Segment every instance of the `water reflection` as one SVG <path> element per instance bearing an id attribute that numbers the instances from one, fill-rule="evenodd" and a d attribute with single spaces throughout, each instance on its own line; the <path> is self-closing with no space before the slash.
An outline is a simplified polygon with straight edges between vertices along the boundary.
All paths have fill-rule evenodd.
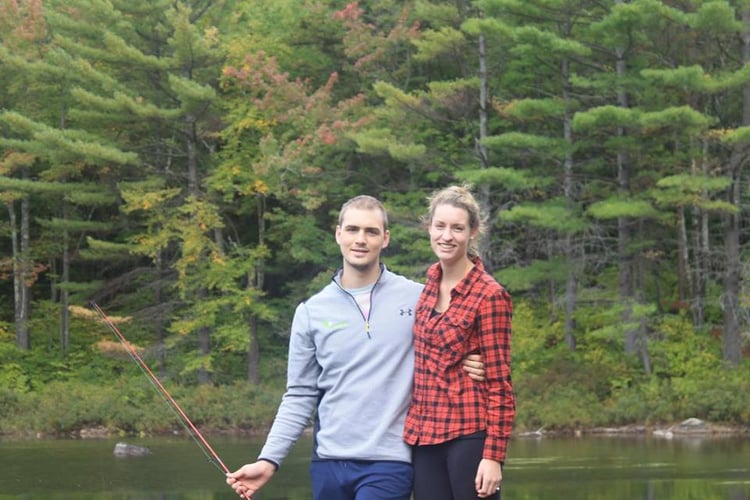
<path id="1" fill-rule="evenodd" d="M 514 440 L 510 452 L 513 457 L 507 464 L 505 475 L 508 481 L 504 489 L 511 499 L 623 499 L 687 499 L 750 500 L 750 440 L 733 438 L 656 440 L 648 438 L 627 437 L 623 438 L 605 438 Z"/>
<path id="2" fill-rule="evenodd" d="M 750 500 L 750 439 L 733 438 L 660 440 L 649 438 L 585 438 L 513 439 L 505 470 L 504 499 L 509 500 L 595 500 L 681 500 L 690 499 L 713 500 Z M 152 455 L 134 458 L 116 458 L 113 454 L 115 440 L 0 441 L 0 500 L 74 499 L 89 500 L 226 500 L 237 498 L 224 483 L 223 473 L 203 455 L 191 440 L 176 438 L 152 438 L 127 441 L 151 448 Z M 311 497 L 307 469 L 311 443 L 306 439 L 298 445 L 269 485 L 255 500 L 306 500 Z M 210 438 L 212 446 L 231 469 L 256 456 L 261 444 L 256 438 Z"/>

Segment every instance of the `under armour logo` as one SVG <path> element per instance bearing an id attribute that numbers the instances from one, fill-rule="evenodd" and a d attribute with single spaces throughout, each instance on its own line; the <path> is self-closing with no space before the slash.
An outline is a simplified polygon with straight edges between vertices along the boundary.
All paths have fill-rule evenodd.
<path id="1" fill-rule="evenodd" d="M 404 308 L 400 309 L 400 315 L 402 316 L 406 315 L 411 316 L 413 315 L 413 312 L 411 308 L 403 309 Z"/>

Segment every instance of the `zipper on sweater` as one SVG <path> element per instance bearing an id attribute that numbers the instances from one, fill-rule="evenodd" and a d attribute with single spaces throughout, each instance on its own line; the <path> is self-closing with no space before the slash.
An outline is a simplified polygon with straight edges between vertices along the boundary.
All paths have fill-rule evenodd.
<path id="1" fill-rule="evenodd" d="M 379 282 L 382 275 L 382 268 L 377 280 L 373 285 L 369 293 L 369 308 L 367 316 L 365 316 L 355 297 L 345 289 L 336 281 L 334 281 L 341 291 L 347 294 L 352 300 L 357 310 L 358 310 L 364 321 L 365 332 L 369 340 L 371 340 L 370 327 L 370 317 L 372 312 L 373 306 L 373 297 L 375 288 Z"/>
<path id="2" fill-rule="evenodd" d="M 369 340 L 371 340 L 370 327 L 370 316 L 372 312 L 373 306 L 373 295 L 375 287 L 378 283 L 376 282 L 370 291 L 369 302 L 369 308 L 367 316 L 365 316 L 355 297 L 350 293 L 342 288 L 342 289 L 353 301 L 356 308 L 360 313 L 364 321 L 365 332 Z"/>

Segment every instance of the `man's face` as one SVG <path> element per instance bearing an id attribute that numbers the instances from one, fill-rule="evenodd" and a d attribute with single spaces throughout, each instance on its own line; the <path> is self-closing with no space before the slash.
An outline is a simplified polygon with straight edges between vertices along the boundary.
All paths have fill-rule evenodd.
<path id="1" fill-rule="evenodd" d="M 361 272 L 366 271 L 378 266 L 381 251 L 388 246 L 390 236 L 389 231 L 385 230 L 383 218 L 381 211 L 376 209 L 369 209 L 349 208 L 344 212 L 341 224 L 336 227 L 336 240 L 340 247 L 345 264 Z"/>

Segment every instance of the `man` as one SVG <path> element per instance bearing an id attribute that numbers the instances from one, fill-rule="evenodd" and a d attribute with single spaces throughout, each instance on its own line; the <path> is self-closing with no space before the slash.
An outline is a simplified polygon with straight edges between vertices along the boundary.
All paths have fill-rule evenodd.
<path id="1" fill-rule="evenodd" d="M 423 286 L 391 272 L 380 262 L 380 255 L 390 242 L 387 212 L 377 199 L 363 195 L 347 201 L 341 208 L 335 238 L 341 249 L 343 264 L 329 285 L 297 307 L 292 324 L 288 361 L 287 388 L 270 432 L 257 460 L 227 475 L 227 483 L 240 495 L 252 496 L 270 480 L 315 413 L 313 456 L 310 469 L 314 500 L 410 500 L 412 485 L 411 449 L 402 439 L 404 421 L 411 395 L 414 361 L 412 329 L 415 305 Z M 481 363 L 464 360 L 465 368 L 473 378 L 482 379 Z"/>

